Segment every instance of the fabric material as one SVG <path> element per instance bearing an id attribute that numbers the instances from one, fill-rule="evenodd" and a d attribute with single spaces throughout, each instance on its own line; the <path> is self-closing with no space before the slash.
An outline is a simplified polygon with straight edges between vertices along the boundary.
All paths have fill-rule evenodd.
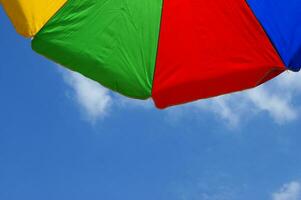
<path id="1" fill-rule="evenodd" d="M 156 56 L 162 6 L 162 0 L 91 0 L 87 1 L 77 0 L 69 0 L 67 4 L 61 9 L 37 35 L 32 42 L 32 48 L 37 52 L 53 60 L 58 63 L 84 75 L 98 82 L 107 87 L 124 95 L 135 98 L 144 99 L 150 97 L 151 93 Z"/>
<path id="2" fill-rule="evenodd" d="M 213 1 L 187 0 L 165 0 L 163 9 L 157 63 L 152 94 L 157 108 L 163 108 L 192 101 L 199 99 L 206 98 L 254 87 L 272 78 L 285 70 L 284 64 L 273 47 L 264 31 L 244 0 L 217 0 Z"/>
<path id="3" fill-rule="evenodd" d="M 299 71 L 301 66 L 301 0 L 247 0 L 248 3 L 256 16 L 261 23 L 274 44 L 285 63 L 289 69 L 295 71 Z"/>
<path id="4" fill-rule="evenodd" d="M 31 37 L 35 35 L 47 22 L 64 4 L 67 0 L 1 0 L 2 5 L 13 23 L 18 33 L 26 37 Z"/>

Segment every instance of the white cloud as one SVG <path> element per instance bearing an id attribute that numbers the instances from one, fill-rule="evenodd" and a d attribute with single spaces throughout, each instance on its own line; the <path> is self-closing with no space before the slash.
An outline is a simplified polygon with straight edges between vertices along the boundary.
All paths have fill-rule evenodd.
<path id="1" fill-rule="evenodd" d="M 231 126 L 237 126 L 241 120 L 265 113 L 269 115 L 276 123 L 283 124 L 297 119 L 299 115 L 299 107 L 294 104 L 293 98 L 301 93 L 301 73 L 288 73 L 288 72 L 268 83 L 253 89 L 233 94 L 218 97 L 211 99 L 198 101 L 189 105 L 188 106 L 201 112 L 207 111 L 212 112 L 218 116 L 221 119 L 227 122 Z"/>
<path id="2" fill-rule="evenodd" d="M 290 72 L 289 71 L 283 74 L 284 75 L 279 76 L 278 81 L 276 83 L 279 87 L 286 90 L 301 91 L 301 75 L 299 71 L 298 73 Z"/>
<path id="3" fill-rule="evenodd" d="M 239 117 L 238 113 L 242 114 L 239 107 L 243 104 L 235 102 L 235 98 L 234 96 L 226 95 L 227 96 L 222 96 L 206 100 L 201 100 L 197 102 L 191 104 L 194 110 L 196 108 L 199 112 L 196 113 L 200 115 L 199 111 L 200 112 L 207 111 L 212 112 L 220 118 L 231 126 L 237 126 L 240 120 Z M 238 106 L 236 108 L 231 102 L 237 103 Z"/>
<path id="4" fill-rule="evenodd" d="M 63 73 L 64 79 L 69 86 L 74 90 L 74 95 L 75 99 L 82 109 L 87 117 L 88 121 L 95 122 L 97 119 L 102 118 L 108 114 L 108 111 L 112 103 L 112 98 L 110 95 L 108 90 L 103 87 L 99 84 L 77 73 L 69 71 L 64 71 Z"/>
<path id="5" fill-rule="evenodd" d="M 275 200 L 300 200 L 301 198 L 301 184 L 298 182 L 294 181 L 284 185 L 280 190 L 272 194 L 272 199 Z"/>
<path id="6" fill-rule="evenodd" d="M 285 97 L 281 94 L 273 93 L 272 90 L 270 91 L 263 87 L 259 87 L 259 88 L 252 90 L 247 93 L 246 94 L 246 98 L 250 100 L 254 107 L 260 111 L 265 112 L 267 112 L 276 122 L 280 124 L 291 121 L 296 119 L 298 114 L 294 108 L 291 104 L 291 98 L 288 96 Z"/>
<path id="7" fill-rule="evenodd" d="M 117 107 L 128 109 L 131 108 L 140 108 L 148 110 L 153 109 L 154 107 L 153 101 L 151 99 L 143 100 L 129 98 L 115 93 L 113 96 L 114 99 Z"/>

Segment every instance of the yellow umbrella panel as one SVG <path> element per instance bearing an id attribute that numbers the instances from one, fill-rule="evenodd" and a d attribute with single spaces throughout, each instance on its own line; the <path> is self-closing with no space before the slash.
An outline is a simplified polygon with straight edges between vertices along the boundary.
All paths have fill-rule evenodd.
<path id="1" fill-rule="evenodd" d="M 66 2 L 68 0 L 0 0 L 0 2 L 4 8 L 14 25 L 18 33 L 26 37 L 33 37 L 48 21 Z"/>

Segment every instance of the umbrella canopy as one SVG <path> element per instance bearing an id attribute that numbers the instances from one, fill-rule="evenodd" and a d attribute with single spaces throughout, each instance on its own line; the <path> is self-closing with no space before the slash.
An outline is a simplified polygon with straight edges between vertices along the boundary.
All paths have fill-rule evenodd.
<path id="1" fill-rule="evenodd" d="M 301 64 L 301 0 L 226 0 L 110 0 L 51 0 L 22 0 L 18 1 L 2 0 L 3 5 L 14 24 L 23 24 L 17 30 L 27 36 L 34 36 L 32 47 L 34 51 L 66 67 L 98 82 L 108 88 L 129 97 L 140 99 L 146 99 L 152 97 L 157 107 L 162 108 L 247 89 L 257 86 L 273 78 L 286 70 L 299 71 Z"/>
<path id="2" fill-rule="evenodd" d="M 7 14 L 10 18 L 14 25 L 17 31 L 22 35 L 26 37 L 33 37 L 47 22 L 64 4 L 68 0 L 0 0 L 0 4 L 1 2 Z"/>

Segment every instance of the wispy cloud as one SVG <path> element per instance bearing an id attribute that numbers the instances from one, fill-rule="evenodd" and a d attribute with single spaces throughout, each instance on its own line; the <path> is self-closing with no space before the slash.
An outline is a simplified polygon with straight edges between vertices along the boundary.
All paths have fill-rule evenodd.
<path id="1" fill-rule="evenodd" d="M 154 105 L 151 99 L 145 100 L 132 99 L 127 97 L 125 97 L 115 93 L 111 96 L 113 97 L 115 101 L 114 101 L 116 106 L 123 109 L 136 108 L 141 108 L 146 110 L 150 110 L 154 108 Z"/>
<path id="2" fill-rule="evenodd" d="M 283 124 L 295 120 L 299 117 L 300 109 L 298 105 L 294 105 L 294 98 L 301 93 L 301 74 L 297 73 L 289 73 L 287 72 L 274 80 L 266 84 L 253 89 L 242 92 L 222 96 L 206 100 L 201 100 L 173 110 L 173 112 L 182 112 L 183 109 L 193 109 L 197 114 L 201 114 L 205 112 L 212 112 L 219 118 L 230 126 L 233 127 L 237 126 L 241 121 L 241 120 L 251 118 L 261 114 L 268 114 L 277 124 Z"/>
<path id="3" fill-rule="evenodd" d="M 292 181 L 294 182 L 291 182 L 282 186 L 282 188 L 278 191 L 272 194 L 272 200 L 300 200 L 301 198 L 301 184 L 298 182 L 296 181 Z"/>
<path id="4" fill-rule="evenodd" d="M 278 92 L 273 91 L 273 89 L 269 90 L 263 87 L 261 87 L 250 91 L 245 95 L 246 99 L 251 101 L 250 102 L 253 104 L 254 108 L 261 112 L 265 112 L 269 114 L 276 122 L 280 124 L 291 121 L 296 119 L 298 114 L 292 105 L 290 96 L 282 96 L 286 94 L 282 94 Z"/>
<path id="5" fill-rule="evenodd" d="M 94 122 L 98 119 L 105 117 L 108 113 L 109 109 L 112 104 L 113 99 L 110 95 L 108 90 L 101 86 L 97 83 L 77 73 L 69 71 L 63 71 L 63 76 L 65 81 L 70 87 L 74 92 L 74 97 L 76 101 L 81 107 L 86 116 L 89 121 Z"/>
<path id="6" fill-rule="evenodd" d="M 244 190 L 246 186 L 243 184 L 237 185 L 231 181 L 232 177 L 231 175 L 222 172 L 218 172 L 215 170 L 202 170 L 198 175 L 190 177 L 184 180 L 170 184 L 170 190 L 174 195 L 173 199 L 178 200 L 234 200 L 241 199 L 241 191 L 245 191 Z"/>

